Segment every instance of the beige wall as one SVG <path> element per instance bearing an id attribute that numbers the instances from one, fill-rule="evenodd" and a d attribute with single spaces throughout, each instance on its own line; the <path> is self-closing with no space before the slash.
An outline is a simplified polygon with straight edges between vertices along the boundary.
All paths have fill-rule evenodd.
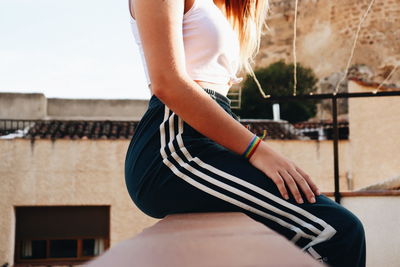
<path id="1" fill-rule="evenodd" d="M 32 146 L 29 140 L 17 139 L 13 140 L 0 140 L 0 175 L 2 183 L 2 194 L 0 194 L 0 232 L 6 234 L 0 235 L 0 261 L 13 263 L 15 224 L 15 217 L 13 207 L 21 205 L 111 205 L 111 245 L 133 236 L 146 227 L 152 225 L 156 220 L 145 215 L 135 207 L 126 191 L 123 174 L 123 164 L 128 142 L 119 140 L 114 141 L 102 140 L 95 141 L 87 140 L 78 141 L 66 140 L 58 140 L 54 142 L 47 140 L 37 140 Z M 342 204 L 358 216 L 364 224 L 366 230 L 367 244 L 367 256 L 368 266 L 381 266 L 394 267 L 400 260 L 398 243 L 400 219 L 398 215 L 400 211 L 400 196 L 388 196 L 386 197 L 342 197 Z M 331 163 L 323 160 L 329 157 L 331 148 L 329 142 L 320 142 L 317 148 L 315 143 L 304 141 L 289 142 L 271 141 L 271 145 L 294 159 L 305 169 L 316 173 L 320 172 L 331 173 L 331 169 L 324 170 L 324 166 Z M 302 151 L 302 154 L 296 154 L 295 151 Z"/>
<path id="2" fill-rule="evenodd" d="M 399 244 L 400 230 L 399 226 L 400 224 L 400 195 L 395 196 L 366 196 L 344 197 L 342 199 L 341 204 L 355 214 L 363 223 L 366 235 L 367 259 L 367 267 L 385 266 L 386 267 L 395 267 L 399 266 L 400 258 L 400 248 Z"/>
<path id="3" fill-rule="evenodd" d="M 150 225 L 157 220 L 143 215 L 135 206 L 129 197 L 124 183 L 123 166 L 125 154 L 128 145 L 128 141 L 110 141 L 106 140 L 90 141 L 86 140 L 78 141 L 58 140 L 54 142 L 47 140 L 40 140 L 31 145 L 29 140 L 17 139 L 13 140 L 0 140 L 0 176 L 2 181 L 0 199 L 0 232 L 5 234 L 0 235 L 0 263 L 13 262 L 15 223 L 14 206 L 33 205 L 111 205 L 111 245 L 121 240 L 129 237 L 141 231 L 145 226 Z"/>
<path id="4" fill-rule="evenodd" d="M 57 140 L 53 142 L 49 140 L 37 140 L 32 144 L 28 139 L 13 139 L 11 140 L 0 140 L 0 175 L 2 182 L 2 194 L 0 194 L 0 218 L 1 232 L 8 235 L 0 235 L 0 260 L 11 262 L 14 251 L 14 235 L 15 219 L 13 207 L 27 205 L 111 205 L 111 244 L 132 236 L 157 220 L 144 215 L 133 203 L 129 196 L 125 186 L 124 175 L 124 163 L 126 150 L 129 144 L 128 140 Z M 311 175 L 323 191 L 332 191 L 333 187 L 332 152 L 332 143 L 328 141 L 269 141 L 272 146 L 294 160 L 306 171 Z M 346 149 L 346 142 L 343 142 L 342 149 Z M 343 190 L 347 187 L 342 182 Z"/>
<path id="5" fill-rule="evenodd" d="M 353 98 L 349 99 L 349 110 L 351 154 L 349 156 L 352 160 L 352 173 L 354 174 L 355 188 L 366 186 L 370 184 L 380 182 L 389 178 L 400 175 L 400 140 L 399 136 L 400 130 L 400 96 L 385 96 L 383 97 Z M 349 81 L 349 88 L 351 92 L 370 92 L 376 88 L 365 86 L 353 81 Z"/>
<path id="6" fill-rule="evenodd" d="M 111 246 L 136 234 L 146 227 L 158 221 L 145 215 L 135 207 L 129 196 L 125 186 L 123 169 L 126 150 L 129 144 L 129 140 L 55 140 L 36 140 L 33 144 L 27 139 L 14 139 L 10 140 L 0 140 L 0 175 L 2 183 L 2 194 L 0 194 L 0 231 L 7 234 L 0 236 L 0 261 L 13 263 L 15 224 L 14 206 L 33 205 L 111 205 Z M 374 266 L 378 262 L 387 262 L 386 266 L 400 260 L 395 252 L 398 233 L 393 233 L 398 219 L 399 207 L 399 197 L 385 198 L 374 197 L 370 199 L 358 197 L 351 201 L 346 196 L 342 202 L 345 207 L 349 207 L 362 217 L 367 229 L 369 258 L 370 266 Z M 333 191 L 333 173 L 332 142 L 327 140 L 322 141 L 274 140 L 269 142 L 271 146 L 293 160 L 302 168 L 311 175 L 322 191 Z M 374 174 L 374 169 L 369 165 L 360 165 L 366 162 L 372 162 L 378 151 L 361 152 L 370 141 L 356 142 L 343 140 L 339 142 L 341 190 L 347 191 L 346 172 L 350 172 L 355 180 L 356 187 L 376 181 L 375 177 L 367 175 L 363 168 L 369 168 Z M 391 149 L 392 143 L 387 143 L 374 139 L 372 146 L 378 142 L 380 149 Z M 395 156 L 392 165 L 387 164 L 387 175 L 391 167 L 393 174 L 398 167 L 395 163 Z M 377 242 L 384 239 L 387 245 L 381 247 Z M 390 162 L 392 158 L 381 155 Z M 380 229 L 376 224 L 383 225 Z"/>
<path id="7" fill-rule="evenodd" d="M 123 171 L 125 155 L 130 140 L 67 140 L 59 139 L 55 141 L 40 139 L 32 143 L 29 139 L 0 140 L 0 176 L 2 184 L 0 198 L 0 232 L 6 234 L 0 235 L 0 261 L 13 263 L 15 224 L 14 206 L 31 205 L 111 205 L 111 245 L 130 237 L 157 221 L 145 215 L 135 207 L 126 190 Z M 399 160 L 400 140 L 397 136 L 400 130 L 399 118 L 400 114 L 399 97 L 381 97 L 377 98 L 350 99 L 350 140 L 339 141 L 341 191 L 352 189 L 350 179 L 354 180 L 354 189 L 368 185 L 400 174 Z M 395 227 L 398 217 L 394 218 L 398 211 L 399 197 L 379 198 L 375 197 L 371 199 L 357 198 L 353 202 L 343 199 L 344 206 L 354 209 L 365 220 L 370 238 L 369 249 L 371 267 L 386 258 L 387 265 L 400 260 L 395 252 L 395 238 L 399 236 Z M 333 191 L 333 143 L 329 140 L 318 141 L 314 140 L 305 141 L 295 140 L 269 140 L 269 144 L 278 151 L 294 161 L 313 178 L 323 192 Z M 349 84 L 350 91 L 355 92 L 371 90 L 351 80 Z M 377 241 L 385 240 L 388 246 L 379 247 Z M 377 225 L 383 225 L 381 230 Z"/>
<path id="8" fill-rule="evenodd" d="M 333 142 L 330 140 L 324 140 L 320 141 L 314 140 L 271 140 L 273 141 L 268 141 L 272 148 L 277 150 L 290 159 L 291 159 L 301 168 L 309 174 L 322 191 L 334 191 L 333 146 Z M 351 147 L 348 140 L 339 140 L 339 167 L 340 187 L 341 191 L 349 191 L 348 183 L 350 182 L 348 174 L 351 164 L 350 152 L 349 150 Z"/>

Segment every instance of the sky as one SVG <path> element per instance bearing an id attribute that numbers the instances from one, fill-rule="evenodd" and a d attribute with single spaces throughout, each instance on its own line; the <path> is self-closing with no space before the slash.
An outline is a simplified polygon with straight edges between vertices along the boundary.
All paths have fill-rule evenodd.
<path id="1" fill-rule="evenodd" d="M 130 28 L 128 0 L 0 0 L 0 92 L 40 92 L 51 98 L 83 98 L 106 99 L 150 99 L 150 94 L 146 84 L 146 79 L 139 52 Z"/>

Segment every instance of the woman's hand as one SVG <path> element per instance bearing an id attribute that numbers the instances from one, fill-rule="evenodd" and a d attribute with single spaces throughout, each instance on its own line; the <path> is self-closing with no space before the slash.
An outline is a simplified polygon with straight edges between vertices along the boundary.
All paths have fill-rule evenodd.
<path id="1" fill-rule="evenodd" d="M 288 159 L 270 147 L 263 141 L 262 141 L 250 159 L 249 162 L 254 166 L 263 172 L 274 181 L 283 197 L 288 200 L 288 193 L 285 184 L 288 186 L 298 203 L 304 203 L 298 188 L 299 185 L 305 194 L 310 203 L 315 203 L 315 194 L 319 195 L 320 193 L 317 187 L 311 179 L 310 176 L 301 169 L 292 161 Z"/>

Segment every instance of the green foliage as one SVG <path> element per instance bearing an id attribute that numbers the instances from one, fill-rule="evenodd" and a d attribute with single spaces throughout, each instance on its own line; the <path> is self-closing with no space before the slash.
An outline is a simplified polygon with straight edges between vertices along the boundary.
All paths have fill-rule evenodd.
<path id="1" fill-rule="evenodd" d="M 293 78 L 294 68 L 293 63 L 287 64 L 282 60 L 272 64 L 265 68 L 260 68 L 255 71 L 256 76 L 267 95 L 276 96 L 284 96 L 293 95 L 293 87 L 294 83 Z M 242 118 L 255 119 L 273 119 L 272 104 L 274 102 L 263 99 L 253 78 L 248 74 L 242 88 L 242 92 L 241 109 L 235 111 L 236 114 Z M 280 115 L 281 119 L 294 123 L 294 122 L 303 121 L 315 116 L 317 110 L 316 105 L 318 100 L 303 100 L 299 101 L 285 101 L 280 103 Z M 297 63 L 297 84 L 296 95 L 308 94 L 317 90 L 316 84 L 318 80 L 312 70 L 312 69 L 304 67 Z"/>

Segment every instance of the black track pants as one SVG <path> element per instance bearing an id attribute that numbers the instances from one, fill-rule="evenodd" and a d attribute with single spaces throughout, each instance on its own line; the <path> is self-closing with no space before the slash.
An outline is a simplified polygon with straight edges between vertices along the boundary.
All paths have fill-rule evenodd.
<path id="1" fill-rule="evenodd" d="M 289 191 L 290 199 L 285 200 L 272 180 L 239 155 L 225 148 L 196 131 L 153 95 L 150 100 L 148 108 L 137 127 L 128 149 L 125 162 L 125 180 L 129 194 L 138 208 L 151 217 L 160 218 L 172 213 L 206 212 L 222 212 L 227 211 L 242 212 L 279 233 L 319 261 L 324 262 L 330 266 L 351 267 L 364 267 L 366 260 L 366 248 L 364 228 L 360 220 L 351 212 L 339 204 L 322 194 L 316 197 L 316 203 L 309 203 L 301 190 L 304 204 L 298 204 Z M 204 88 L 223 109 L 236 119 L 230 108 L 230 100 L 217 92 Z"/>

